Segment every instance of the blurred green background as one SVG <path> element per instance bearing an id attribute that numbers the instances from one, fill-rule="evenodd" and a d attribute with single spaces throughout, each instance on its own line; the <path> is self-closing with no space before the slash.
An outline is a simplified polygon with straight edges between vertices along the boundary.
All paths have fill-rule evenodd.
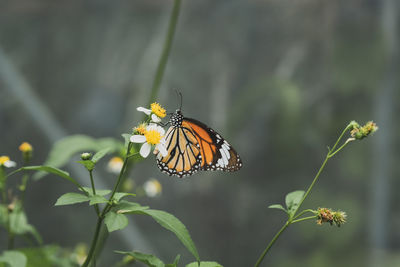
<path id="1" fill-rule="evenodd" d="M 330 161 L 304 208 L 328 207 L 348 212 L 348 222 L 342 227 L 318 226 L 312 221 L 292 226 L 277 242 L 265 260 L 263 266 L 291 267 L 348 266 L 400 266 L 400 218 L 398 202 L 399 174 L 399 126 L 395 117 L 399 112 L 399 20 L 400 4 L 395 0 L 358 0 L 342 1 L 320 0 L 265 0 L 243 1 L 212 0 L 194 1 L 184 0 L 170 57 L 157 100 L 172 113 L 179 105 L 174 88 L 183 93 L 183 114 L 204 122 L 222 134 L 240 154 L 245 166 L 238 173 L 202 172 L 184 180 L 159 173 L 153 158 L 137 164 L 130 175 L 139 186 L 151 177 L 158 179 L 164 188 L 159 198 L 142 198 L 139 202 L 173 213 L 187 226 L 203 260 L 214 260 L 226 266 L 252 266 L 269 241 L 285 220 L 284 213 L 266 208 L 271 204 L 282 203 L 287 192 L 307 188 L 320 165 L 327 150 L 351 119 L 363 124 L 370 119 L 376 121 L 380 129 L 373 137 L 351 144 Z M 173 0 L 106 1 L 0 0 L 0 154 L 6 154 L 20 163 L 22 158 L 17 148 L 22 141 L 29 141 L 34 147 L 34 164 L 42 164 L 54 142 L 70 134 L 120 138 L 120 134 L 131 130 L 143 117 L 135 108 L 146 105 L 166 31 Z M 32 184 L 27 193 L 27 210 L 30 221 L 42 234 L 45 244 L 59 244 L 72 249 L 80 242 L 90 243 L 96 218 L 92 209 L 85 204 L 65 207 L 53 207 L 58 195 L 74 190 L 70 184 L 52 175 Z M 180 253 L 184 264 L 193 260 L 175 236 L 157 225 L 150 218 L 135 216 L 129 229 L 111 235 L 100 262 L 100 266 L 109 266 L 120 258 L 113 250 L 136 250 L 155 254 L 170 263 Z M 104 164 L 94 172 L 99 182 L 110 187 L 116 178 L 107 172 Z M 4 249 L 4 232 L 0 232 L 0 249 Z M 78 167 L 65 167 L 76 176 Z"/>

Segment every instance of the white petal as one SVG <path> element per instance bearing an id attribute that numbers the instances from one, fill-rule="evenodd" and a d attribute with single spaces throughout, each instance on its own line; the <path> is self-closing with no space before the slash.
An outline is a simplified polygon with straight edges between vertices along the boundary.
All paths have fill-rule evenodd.
<path id="1" fill-rule="evenodd" d="M 148 143 L 144 143 L 141 148 L 140 151 L 140 155 L 144 158 L 146 158 L 149 154 L 151 149 L 151 145 Z"/>
<path id="2" fill-rule="evenodd" d="M 150 115 L 151 114 L 151 110 L 149 109 L 147 109 L 143 107 L 138 107 L 137 110 L 141 112 L 143 112 L 147 115 Z"/>
<path id="3" fill-rule="evenodd" d="M 5 162 L 4 161 L 4 166 L 8 168 L 13 167 L 14 167 L 16 166 L 16 162 L 9 160 Z"/>
<path id="4" fill-rule="evenodd" d="M 151 119 L 152 117 L 152 121 L 157 123 L 160 122 L 161 122 L 161 120 L 157 115 L 153 114 L 152 113 Z"/>
<path id="5" fill-rule="evenodd" d="M 164 128 L 163 128 L 160 126 L 158 126 L 158 130 L 161 136 L 164 136 L 165 135 L 165 131 Z"/>
<path id="6" fill-rule="evenodd" d="M 158 149 L 159 151 L 163 157 L 166 157 L 168 154 L 168 152 L 164 144 L 165 143 L 159 143 L 156 147 L 157 151 Z"/>
<path id="7" fill-rule="evenodd" d="M 134 143 L 142 143 L 146 142 L 146 137 L 143 135 L 133 135 L 132 137 L 131 135 L 130 141 Z"/>

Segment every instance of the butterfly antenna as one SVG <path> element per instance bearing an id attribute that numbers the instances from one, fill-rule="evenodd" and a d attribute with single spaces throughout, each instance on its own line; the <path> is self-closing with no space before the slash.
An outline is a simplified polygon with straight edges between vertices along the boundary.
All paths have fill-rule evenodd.
<path id="1" fill-rule="evenodd" d="M 181 110 L 182 106 L 183 98 L 181 92 L 176 89 L 175 88 L 175 92 L 176 92 L 179 99 L 180 105 L 179 110 Z"/>

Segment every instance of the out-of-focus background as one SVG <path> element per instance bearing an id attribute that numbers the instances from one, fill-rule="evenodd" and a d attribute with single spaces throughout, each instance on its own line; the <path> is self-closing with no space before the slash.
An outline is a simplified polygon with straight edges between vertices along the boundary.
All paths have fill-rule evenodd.
<path id="1" fill-rule="evenodd" d="M 173 88 L 182 91 L 184 115 L 204 122 L 218 131 L 232 144 L 242 157 L 244 166 L 238 173 L 205 172 L 183 179 L 169 177 L 159 172 L 152 158 L 137 164 L 130 175 L 138 186 L 150 178 L 158 179 L 164 189 L 159 198 L 140 198 L 141 203 L 173 213 L 187 226 L 203 260 L 214 260 L 226 266 L 252 266 L 269 241 L 285 220 L 284 213 L 266 208 L 271 204 L 283 203 L 285 194 L 308 186 L 320 165 L 327 150 L 351 119 L 362 123 L 373 119 L 381 129 L 372 137 L 351 144 L 330 161 L 304 207 L 315 208 L 323 206 L 348 212 L 348 222 L 340 228 L 328 225 L 318 226 L 311 221 L 293 226 L 279 239 L 264 262 L 264 266 L 288 267 L 293 266 L 400 266 L 400 261 L 399 170 L 398 164 L 399 128 L 395 114 L 399 113 L 399 3 L 395 0 L 366 0 L 340 1 L 322 0 L 192 1 L 184 0 L 167 68 L 157 100 L 171 112 L 180 105 Z M 33 164 L 42 164 L 55 141 L 72 134 L 120 138 L 120 134 L 131 130 L 142 118 L 135 107 L 146 105 L 164 39 L 173 2 L 164 0 L 108 1 L 1 0 L 0 5 L 0 154 L 6 154 L 20 163 L 21 157 L 17 147 L 24 140 L 35 146 Z M 93 210 L 85 204 L 65 207 L 53 207 L 58 195 L 74 190 L 70 184 L 53 176 L 48 176 L 37 182 L 32 182 L 27 194 L 27 210 L 30 222 L 38 228 L 46 244 L 58 244 L 72 249 L 80 242 L 89 243 L 93 234 L 95 218 Z M 136 250 L 154 254 L 171 263 L 177 254 L 182 254 L 182 264 L 193 260 L 175 236 L 146 217 L 130 217 L 132 226 L 120 233 L 112 233 L 99 264 L 107 267 L 120 258 L 113 250 Z M 99 183 L 111 186 L 116 178 L 105 171 L 105 163 L 94 171 Z"/>

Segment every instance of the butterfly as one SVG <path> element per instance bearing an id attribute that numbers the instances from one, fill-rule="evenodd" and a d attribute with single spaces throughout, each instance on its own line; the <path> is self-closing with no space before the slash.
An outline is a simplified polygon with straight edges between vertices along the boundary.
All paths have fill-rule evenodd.
<path id="1" fill-rule="evenodd" d="M 157 165 L 161 171 L 171 176 L 172 175 L 180 177 L 190 176 L 198 171 L 216 170 L 229 171 L 238 171 L 242 166 L 242 162 L 239 156 L 232 146 L 218 133 L 203 123 L 195 119 L 187 118 L 182 115 L 181 109 L 177 109 L 171 116 L 169 122 L 171 125 L 165 135 L 165 143 L 168 154 L 164 158 L 159 152 L 155 151 L 157 160 Z"/>

